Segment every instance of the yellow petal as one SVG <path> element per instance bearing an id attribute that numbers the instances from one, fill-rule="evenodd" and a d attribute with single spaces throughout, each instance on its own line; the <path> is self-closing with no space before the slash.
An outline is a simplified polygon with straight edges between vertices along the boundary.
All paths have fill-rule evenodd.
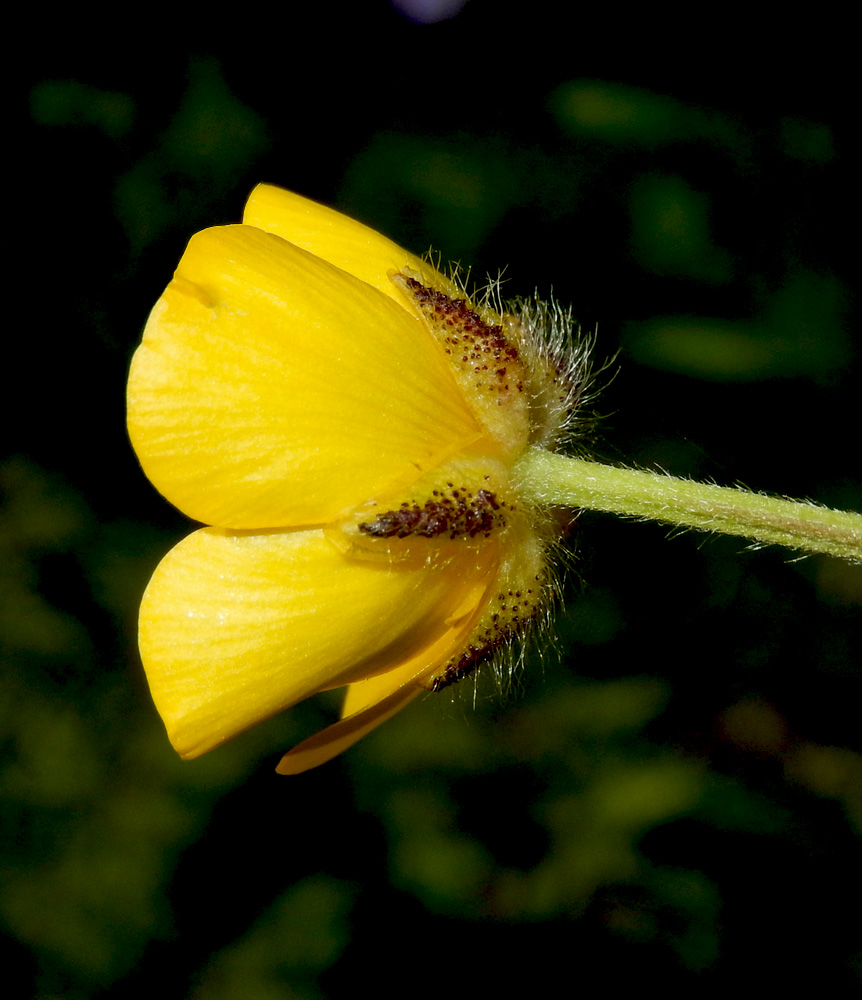
<path id="1" fill-rule="evenodd" d="M 403 685 L 385 699 L 374 702 L 370 707 L 323 730 L 303 742 L 284 755 L 276 768 L 277 773 L 285 775 L 295 775 L 325 763 L 346 750 L 369 732 L 391 717 L 421 693 L 422 689 L 414 685 Z"/>
<path id="2" fill-rule="evenodd" d="M 302 742 L 284 755 L 276 769 L 279 774 L 297 774 L 331 760 L 389 718 L 424 691 L 423 679 L 461 650 L 480 615 L 489 587 L 476 581 L 481 590 L 468 595 L 466 602 L 450 619 L 445 630 L 433 645 L 394 670 L 352 683 L 348 686 L 341 714 L 341 720 Z"/>
<path id="3" fill-rule="evenodd" d="M 140 625 L 140 649 L 152 694 L 174 747 L 185 757 L 194 757 L 319 690 L 339 686 L 405 666 L 414 675 L 433 669 L 442 651 L 463 640 L 477 619 L 496 574 L 497 547 L 492 545 L 479 553 L 465 545 L 462 556 L 439 565 L 391 566 L 379 562 L 349 560 L 327 541 L 321 529 L 255 534 L 203 529 L 185 539 L 161 562 L 143 598 Z"/>
<path id="4" fill-rule="evenodd" d="M 131 368 L 128 398 L 129 433 L 147 476 L 170 501 L 196 520 L 231 528 L 267 528 L 325 523 L 344 509 L 414 479 L 481 436 L 481 426 L 457 387 L 442 351 L 419 319 L 369 285 L 273 235 L 248 225 L 209 229 L 193 237 L 174 278 L 153 311 Z"/>
<path id="5" fill-rule="evenodd" d="M 403 249 L 380 233 L 336 211 L 293 193 L 271 185 L 261 184 L 254 189 L 246 205 L 243 222 L 279 236 L 326 260 L 376 288 L 418 314 L 418 310 L 391 281 L 388 272 L 409 269 L 422 277 L 424 284 L 457 297 L 459 289 L 427 262 Z"/>

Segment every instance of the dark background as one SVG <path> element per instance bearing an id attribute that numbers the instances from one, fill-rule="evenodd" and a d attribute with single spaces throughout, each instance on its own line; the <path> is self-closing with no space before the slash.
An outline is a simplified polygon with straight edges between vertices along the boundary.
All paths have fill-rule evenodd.
<path id="1" fill-rule="evenodd" d="M 603 988 L 796 987 L 810 977 L 831 995 L 850 995 L 862 977 L 858 913 L 862 772 L 859 567 L 611 518 L 582 515 L 556 644 L 531 653 L 516 689 L 502 697 L 491 682 L 423 700 L 330 765 L 293 779 L 272 772 L 281 752 L 334 717 L 332 700 L 306 703 L 194 763 L 176 760 L 149 700 L 135 645 L 136 604 L 155 564 L 191 527 L 143 478 L 124 433 L 123 382 L 143 325 L 194 230 L 239 219 L 247 192 L 265 179 L 350 212 L 418 253 L 430 247 L 483 275 L 505 269 L 507 295 L 555 294 L 596 337 L 597 362 L 608 361 L 595 435 L 581 446 L 595 457 L 862 510 L 859 468 L 859 336 L 854 321 L 858 105 L 841 23 L 775 24 L 755 36 L 744 20 L 578 13 L 575 24 L 560 21 L 561 6 L 534 2 L 503 15 L 492 0 L 474 0 L 443 22 L 420 24 L 382 2 L 232 12 L 228 23 L 205 11 L 188 30 L 180 10 L 62 24 L 49 17 L 23 36 L 27 130 L 7 185 L 8 253 L 23 266 L 7 276 L 5 456 L 0 465 L 0 686 L 0 842 L 2 961 L 8 983 L 23 975 L 27 997 L 341 998 L 366 983 L 376 996 L 401 996 L 416 985 L 448 995 Z"/>

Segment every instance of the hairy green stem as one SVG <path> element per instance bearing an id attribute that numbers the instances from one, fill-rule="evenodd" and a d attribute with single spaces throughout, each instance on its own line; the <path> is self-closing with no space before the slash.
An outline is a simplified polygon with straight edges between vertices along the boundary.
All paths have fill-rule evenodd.
<path id="1" fill-rule="evenodd" d="M 730 488 L 675 478 L 664 474 L 614 467 L 533 448 L 517 464 L 516 473 L 522 492 L 539 504 L 593 509 L 680 526 L 744 537 L 756 542 L 777 544 L 808 552 L 822 553 L 862 562 L 862 514 L 834 510 L 809 503 L 766 496 L 739 488 Z"/>

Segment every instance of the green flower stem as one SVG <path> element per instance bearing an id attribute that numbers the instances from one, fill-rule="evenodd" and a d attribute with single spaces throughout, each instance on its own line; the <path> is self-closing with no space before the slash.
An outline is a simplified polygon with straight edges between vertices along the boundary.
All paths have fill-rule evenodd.
<path id="1" fill-rule="evenodd" d="M 518 463 L 516 471 L 521 491 L 539 504 L 593 509 L 680 526 L 744 537 L 755 542 L 777 544 L 808 552 L 822 553 L 862 562 L 862 514 L 838 511 L 804 502 L 770 497 L 744 490 L 694 482 L 658 473 L 614 467 L 532 448 Z"/>

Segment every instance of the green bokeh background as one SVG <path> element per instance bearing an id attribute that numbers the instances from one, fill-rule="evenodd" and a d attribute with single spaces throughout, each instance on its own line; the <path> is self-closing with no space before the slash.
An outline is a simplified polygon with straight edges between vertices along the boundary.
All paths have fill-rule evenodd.
<path id="1" fill-rule="evenodd" d="M 335 700 L 309 701 L 194 763 L 176 759 L 150 702 L 135 646 L 136 603 L 156 563 L 191 526 L 147 484 L 125 439 L 124 375 L 148 314 L 194 230 L 239 219 L 246 194 L 265 179 L 350 212 L 417 252 L 430 247 L 483 275 L 505 269 L 507 295 L 555 294 L 596 337 L 597 362 L 608 362 L 595 434 L 583 447 L 600 458 L 862 510 L 859 458 L 860 343 L 853 311 L 857 107 L 838 25 L 759 39 L 707 21 L 671 25 L 579 14 L 575 33 L 542 1 L 503 14 L 494 0 L 474 0 L 441 24 L 416 24 L 386 4 L 367 2 L 202 20 L 187 32 L 168 19 L 42 25 L 28 58 L 25 168 L 6 189 L 24 217 L 8 241 L 25 244 L 7 326 L 7 435 L 0 471 L 0 732 L 0 918 L 6 979 L 39 999 L 151 996 L 200 1000 L 398 996 L 413 990 L 459 995 L 638 988 L 650 982 L 670 991 L 753 982 L 774 993 L 814 977 L 829 996 L 851 995 L 862 977 L 858 906 L 862 820 L 860 568 L 616 519 L 585 513 L 571 536 L 574 556 L 554 645 L 532 650 L 514 688 L 501 696 L 489 678 L 414 705 L 334 763 L 294 779 L 273 774 L 280 752 L 334 718 Z"/>

